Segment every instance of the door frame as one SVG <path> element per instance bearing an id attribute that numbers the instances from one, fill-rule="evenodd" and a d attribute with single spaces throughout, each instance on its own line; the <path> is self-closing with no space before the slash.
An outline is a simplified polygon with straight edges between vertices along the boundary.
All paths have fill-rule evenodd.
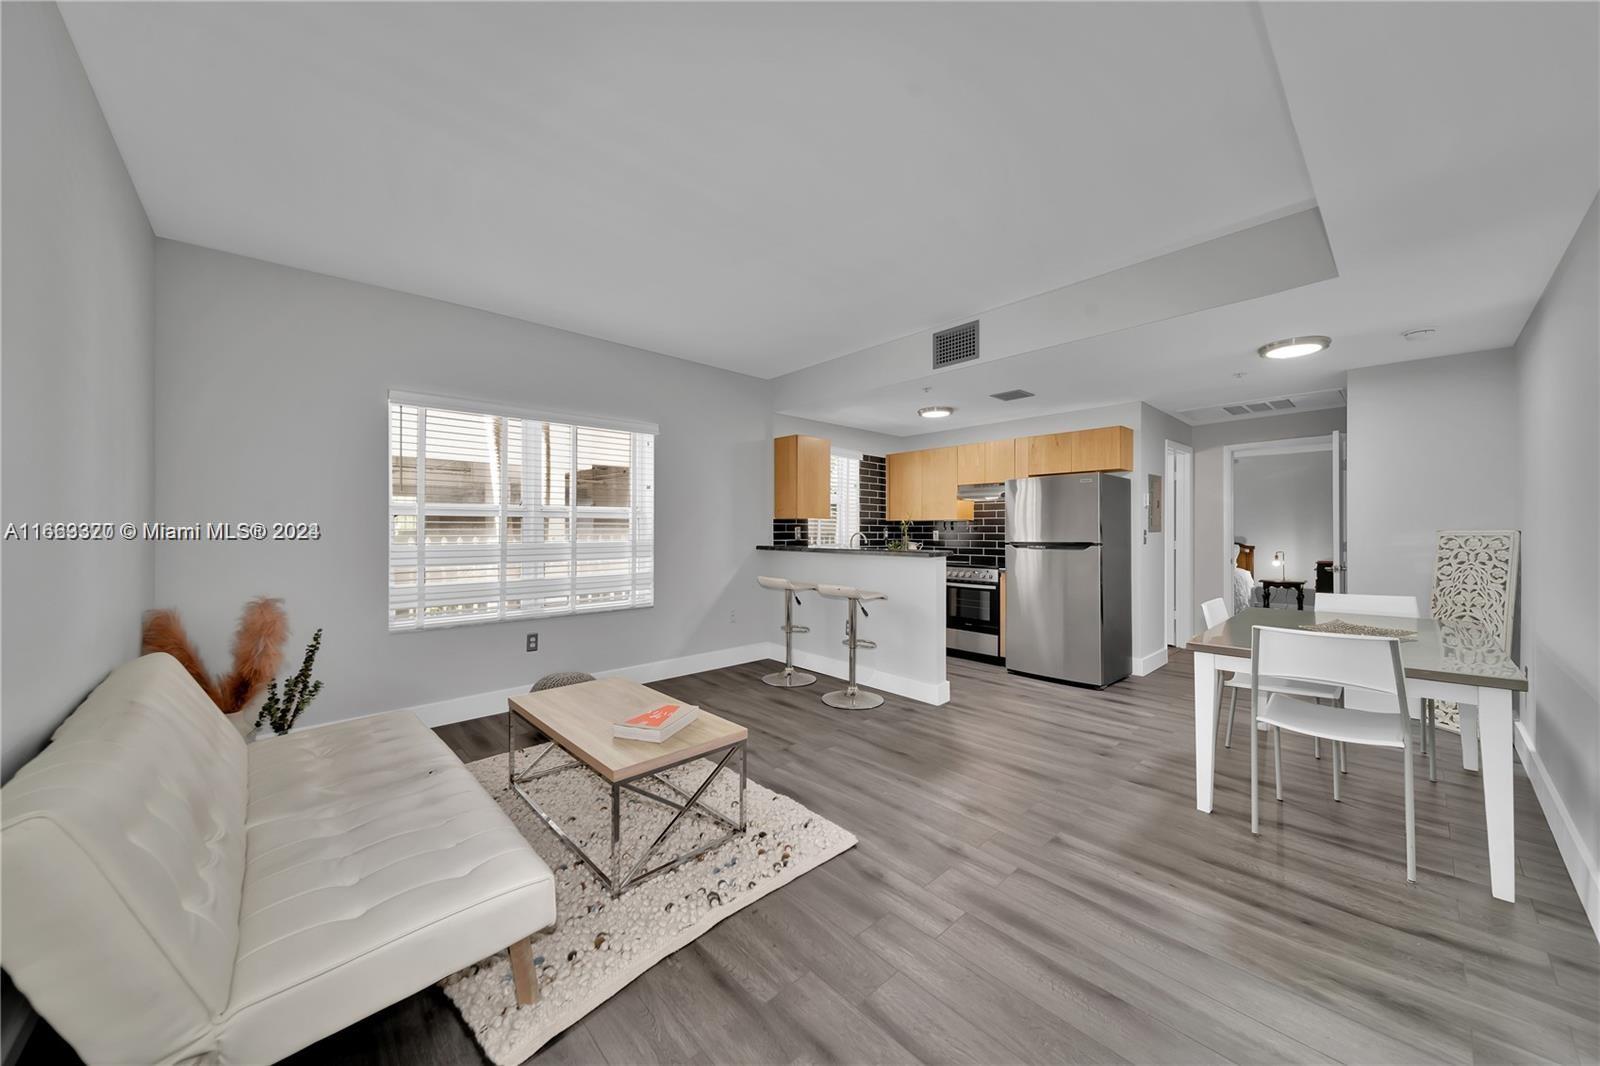
<path id="1" fill-rule="evenodd" d="M 1345 484 L 1344 451 L 1348 438 L 1346 434 L 1337 430 L 1325 435 L 1223 445 L 1222 512 L 1224 558 L 1220 562 L 1222 569 L 1222 588 L 1226 596 L 1232 587 L 1233 569 L 1229 549 L 1234 543 L 1234 487 L 1233 468 L 1236 458 L 1314 452 L 1329 452 L 1332 465 L 1332 487 L 1334 526 L 1334 575 L 1336 591 L 1345 592 L 1345 562 L 1347 551 L 1345 517 Z"/>
<path id="2" fill-rule="evenodd" d="M 1194 448 L 1188 444 L 1167 440 L 1164 445 L 1163 510 L 1166 526 L 1163 531 L 1164 587 L 1163 612 L 1164 639 L 1167 646 L 1180 647 L 1194 634 Z"/>

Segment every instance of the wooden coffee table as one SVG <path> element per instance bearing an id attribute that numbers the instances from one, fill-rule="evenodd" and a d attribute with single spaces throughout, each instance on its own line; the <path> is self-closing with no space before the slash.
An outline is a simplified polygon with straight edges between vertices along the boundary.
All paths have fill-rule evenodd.
<path id="1" fill-rule="evenodd" d="M 613 897 L 717 847 L 744 831 L 748 729 L 702 710 L 694 721 L 663 743 L 616 739 L 611 726 L 634 715 L 677 700 L 637 683 L 621 679 L 607 679 L 510 697 L 507 724 L 508 781 L 511 787 L 555 835 L 595 873 Z M 587 768 L 611 786 L 610 855 L 605 869 L 544 811 L 523 785 L 547 775 Z M 621 848 L 622 793 L 626 790 L 677 812 L 649 846 L 624 871 Z M 679 823 L 692 812 L 709 818 L 729 829 L 726 835 L 647 869 L 648 862 Z M 736 820 L 706 804 L 701 797 L 737 755 L 740 806 Z M 520 716 L 550 739 L 525 769 L 517 771 L 512 736 L 513 716 Z M 663 771 L 703 758 L 714 761 L 713 769 L 691 794 L 660 777 Z M 557 747 L 576 761 L 540 770 L 539 764 Z"/>

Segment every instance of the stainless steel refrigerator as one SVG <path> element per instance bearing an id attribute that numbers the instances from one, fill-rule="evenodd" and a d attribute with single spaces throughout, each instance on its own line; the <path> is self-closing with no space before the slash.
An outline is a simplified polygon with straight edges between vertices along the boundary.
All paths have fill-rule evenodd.
<path id="1" fill-rule="evenodd" d="M 1011 671 L 1056 680 L 1103 687 L 1128 676 L 1131 670 L 1131 482 L 1109 474 L 1060 474 L 1017 479 L 1006 482 L 1007 593 L 1006 619 L 1006 667 Z"/>

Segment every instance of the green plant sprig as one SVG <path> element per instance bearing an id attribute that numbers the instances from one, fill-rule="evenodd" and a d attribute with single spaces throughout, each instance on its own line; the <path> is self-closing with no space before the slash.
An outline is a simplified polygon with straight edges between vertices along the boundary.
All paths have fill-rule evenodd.
<path id="1" fill-rule="evenodd" d="M 299 717 L 322 690 L 323 680 L 312 680 L 312 672 L 319 649 L 323 630 L 319 628 L 315 632 L 306 650 L 300 669 L 284 683 L 281 692 L 276 678 L 269 683 L 267 697 L 257 718 L 256 725 L 269 724 L 278 736 L 287 733 Z"/>

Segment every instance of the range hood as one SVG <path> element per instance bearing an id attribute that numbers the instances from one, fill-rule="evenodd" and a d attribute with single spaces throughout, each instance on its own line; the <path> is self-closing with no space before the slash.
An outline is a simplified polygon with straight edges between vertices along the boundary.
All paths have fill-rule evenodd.
<path id="1" fill-rule="evenodd" d="M 1005 486 L 1000 482 L 991 482 L 987 483 L 975 483 L 958 485 L 956 494 L 958 499 L 973 501 L 994 501 L 1003 498 Z"/>

